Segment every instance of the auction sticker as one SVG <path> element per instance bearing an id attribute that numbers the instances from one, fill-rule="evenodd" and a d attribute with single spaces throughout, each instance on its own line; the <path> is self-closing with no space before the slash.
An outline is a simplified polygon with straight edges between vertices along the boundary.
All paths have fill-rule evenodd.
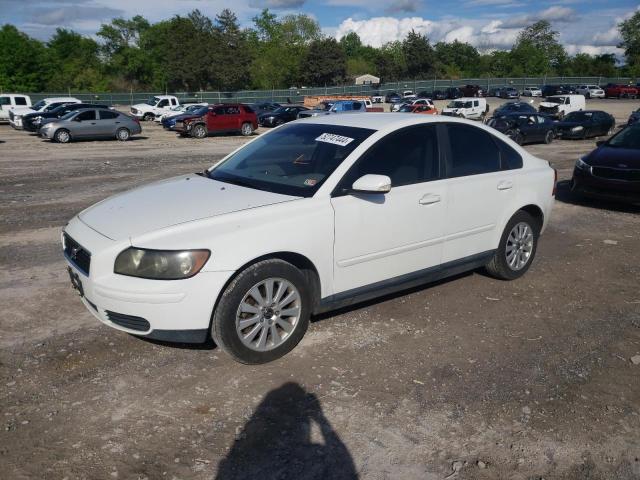
<path id="1" fill-rule="evenodd" d="M 327 133 L 323 133 L 318 137 L 314 140 L 321 142 L 329 143 L 341 146 L 346 146 L 355 139 L 335 134 Z"/>

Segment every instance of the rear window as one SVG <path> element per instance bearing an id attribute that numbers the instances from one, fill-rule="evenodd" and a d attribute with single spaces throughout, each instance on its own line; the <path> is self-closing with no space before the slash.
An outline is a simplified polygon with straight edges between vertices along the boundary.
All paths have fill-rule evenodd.
<path id="1" fill-rule="evenodd" d="M 480 128 L 467 125 L 449 124 L 448 129 L 451 155 L 448 176 L 451 177 L 459 177 L 493 172 L 501 170 L 501 153 L 491 135 Z"/>
<path id="2" fill-rule="evenodd" d="M 14 100 L 16 105 L 26 106 L 27 105 L 27 101 L 25 97 L 15 97 Z"/>
<path id="3" fill-rule="evenodd" d="M 245 105 L 243 107 L 245 112 L 248 113 L 254 113 L 254 111 L 251 106 Z"/>
<path id="4" fill-rule="evenodd" d="M 120 115 L 116 112 L 115 112 L 108 110 L 100 110 L 100 119 L 103 120 L 110 119 L 114 119 L 118 117 Z"/>
<path id="5" fill-rule="evenodd" d="M 0 106 L 3 105 L 11 105 L 10 98 L 8 97 L 0 97 Z"/>

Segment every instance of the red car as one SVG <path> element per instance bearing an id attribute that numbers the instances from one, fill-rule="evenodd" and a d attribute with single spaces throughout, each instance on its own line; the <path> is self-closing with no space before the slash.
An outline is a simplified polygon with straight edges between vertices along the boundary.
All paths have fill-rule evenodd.
<path id="1" fill-rule="evenodd" d="M 184 136 L 190 136 L 196 138 L 203 138 L 213 133 L 230 133 L 228 132 L 240 133 L 245 136 L 249 136 L 258 128 L 257 115 L 249 106 L 241 104 L 219 104 L 209 106 L 207 113 L 203 115 L 188 117 L 176 122 L 174 130 Z"/>
<path id="2" fill-rule="evenodd" d="M 605 94 L 605 98 L 615 97 L 616 98 L 621 98 L 625 97 L 630 98 L 636 98 L 638 95 L 638 88 L 629 85 L 615 84 L 609 84 L 604 87 Z"/>

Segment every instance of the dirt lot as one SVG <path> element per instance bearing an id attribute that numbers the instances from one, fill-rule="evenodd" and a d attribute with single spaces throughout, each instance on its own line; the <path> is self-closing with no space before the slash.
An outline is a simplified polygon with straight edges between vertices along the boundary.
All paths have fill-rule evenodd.
<path id="1" fill-rule="evenodd" d="M 64 479 L 354 478 L 381 479 L 640 479 L 640 367 L 629 360 L 640 352 L 640 208 L 573 200 L 565 185 L 577 157 L 593 148 L 595 141 L 562 141 L 527 148 L 559 169 L 560 183 L 553 219 L 540 244 L 537 259 L 526 277 L 514 282 L 499 282 L 478 272 L 318 318 L 301 344 L 285 358 L 261 367 L 239 365 L 209 344 L 202 346 L 166 345 L 142 340 L 100 325 L 84 308 L 69 285 L 59 243 L 60 228 L 79 210 L 109 195 L 160 178 L 201 170 L 244 141 L 241 137 L 181 139 L 145 123 L 143 137 L 130 142 L 86 142 L 58 146 L 0 125 L 0 331 L 0 478 Z M 608 110 L 622 123 L 639 101 L 592 101 L 590 107 Z"/>

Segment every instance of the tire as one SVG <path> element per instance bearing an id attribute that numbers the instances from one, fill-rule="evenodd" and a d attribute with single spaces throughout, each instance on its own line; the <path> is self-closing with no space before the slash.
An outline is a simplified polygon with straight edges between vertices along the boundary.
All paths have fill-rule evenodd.
<path id="1" fill-rule="evenodd" d="M 615 130 L 613 125 L 612 127 L 610 127 L 605 135 L 608 136 L 614 135 L 613 134 Z"/>
<path id="2" fill-rule="evenodd" d="M 519 145 L 523 145 L 524 139 L 521 133 L 517 131 L 514 131 L 510 130 L 506 132 L 506 135 L 512 139 L 513 141 Z"/>
<path id="3" fill-rule="evenodd" d="M 272 361 L 285 355 L 295 347 L 303 337 L 308 327 L 311 310 L 311 295 L 303 273 L 291 264 L 279 259 L 263 260 L 248 267 L 234 278 L 221 295 L 212 318 L 211 335 L 216 344 L 236 360 L 245 364 L 260 364 Z M 280 298 L 281 304 L 266 301 L 269 296 L 265 285 L 273 281 L 271 299 Z M 285 310 L 292 314 L 288 316 L 281 315 Z M 279 291 L 282 284 L 285 292 Z M 244 329 L 241 325 L 241 320 L 245 322 Z M 258 303 L 256 296 L 263 301 Z M 277 333 L 274 337 L 272 328 Z"/>
<path id="4" fill-rule="evenodd" d="M 246 122 L 242 124 L 241 129 L 241 134 L 244 136 L 251 136 L 253 133 L 253 128 L 251 124 L 247 122 Z"/>
<path id="5" fill-rule="evenodd" d="M 205 138 L 208 134 L 207 128 L 202 124 L 199 124 L 194 126 L 190 135 L 194 138 L 200 139 Z"/>
<path id="6" fill-rule="evenodd" d="M 131 136 L 130 131 L 126 128 L 119 128 L 116 132 L 116 139 L 120 140 L 121 141 L 127 141 L 129 140 Z"/>
<path id="7" fill-rule="evenodd" d="M 142 118 L 143 121 L 152 121 L 155 117 L 156 116 L 152 113 L 148 112 L 149 113 L 145 113 Z"/>
<path id="8" fill-rule="evenodd" d="M 562 121 L 565 115 L 564 112 L 559 112 L 557 117 L 559 121 Z"/>
<path id="9" fill-rule="evenodd" d="M 495 278 L 505 280 L 513 280 L 519 278 L 527 272 L 531 265 L 535 256 L 541 224 L 528 213 L 522 210 L 514 214 L 507 224 L 501 237 L 500 242 L 493 257 L 485 267 L 486 271 Z M 512 233 L 516 232 L 516 239 L 518 236 L 517 231 L 524 231 L 525 226 L 527 235 L 524 239 L 524 243 L 513 243 Z M 511 265 L 507 258 L 507 249 L 516 248 L 515 258 L 516 257 L 515 266 Z M 528 255 L 525 262 L 520 265 L 518 261 L 522 252 Z M 521 251 L 517 245 L 523 245 Z M 517 241 L 521 242 L 522 238 Z"/>
<path id="10" fill-rule="evenodd" d="M 53 139 L 58 143 L 69 143 L 71 139 L 71 136 L 69 131 L 65 129 L 60 129 L 55 132 Z"/>
<path id="11" fill-rule="evenodd" d="M 553 143 L 552 142 L 554 138 L 554 134 L 552 130 L 548 130 L 546 134 L 544 139 L 544 143 L 547 144 Z"/>

